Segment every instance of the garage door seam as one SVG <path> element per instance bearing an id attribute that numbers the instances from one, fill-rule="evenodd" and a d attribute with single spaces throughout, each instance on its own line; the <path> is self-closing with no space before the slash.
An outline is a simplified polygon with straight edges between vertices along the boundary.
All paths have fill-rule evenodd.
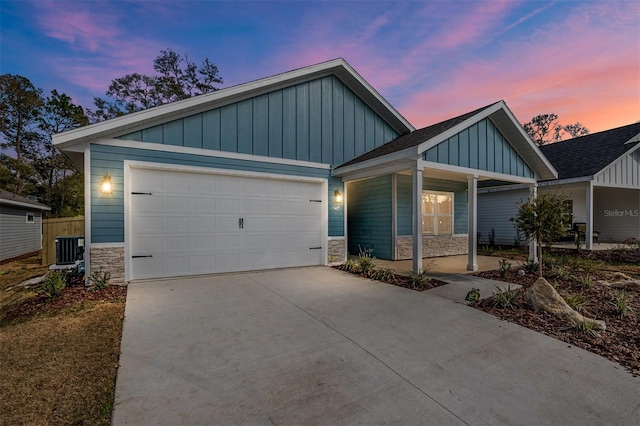
<path id="1" fill-rule="evenodd" d="M 466 425 L 470 425 L 460 417 L 437 400 L 424 391 L 419 387 L 382 360 L 351 338 L 324 321 L 303 308 L 276 291 L 266 286 L 248 274 L 246 276 L 260 286 L 264 288 L 309 316 L 327 327 L 351 342 L 376 360 L 418 391 L 458 419 Z"/>

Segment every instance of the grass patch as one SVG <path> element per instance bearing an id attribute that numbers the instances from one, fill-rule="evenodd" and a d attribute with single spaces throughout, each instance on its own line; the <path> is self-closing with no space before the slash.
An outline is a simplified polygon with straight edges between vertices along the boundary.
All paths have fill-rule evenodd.
<path id="1" fill-rule="evenodd" d="M 76 424 L 109 425 L 114 402 L 115 380 L 120 349 L 125 289 L 116 288 L 98 293 L 88 291 L 82 286 L 66 287 L 57 298 L 48 298 L 37 288 L 27 289 L 15 286 L 23 281 L 46 273 L 37 257 L 0 265 L 0 395 L 0 424 Z"/>

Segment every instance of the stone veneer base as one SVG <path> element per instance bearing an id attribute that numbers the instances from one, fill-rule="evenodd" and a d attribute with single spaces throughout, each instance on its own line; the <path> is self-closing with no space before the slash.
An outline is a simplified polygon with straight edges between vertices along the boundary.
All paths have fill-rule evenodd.
<path id="1" fill-rule="evenodd" d="M 346 250 L 345 239 L 334 239 L 328 240 L 328 254 L 327 252 L 328 259 L 328 263 L 331 265 L 344 263 L 346 254 Z"/>
<path id="2" fill-rule="evenodd" d="M 468 235 L 454 235 L 452 236 L 439 236 L 437 237 L 423 236 L 423 244 L 422 257 L 433 257 L 459 255 L 468 254 Z M 397 259 L 402 260 L 413 259 L 413 238 L 410 236 L 397 237 Z"/>
<path id="3" fill-rule="evenodd" d="M 111 274 L 110 285 L 126 285 L 125 278 L 125 270 L 124 247 L 91 247 L 90 252 L 90 269 L 91 273 L 102 270 Z"/>

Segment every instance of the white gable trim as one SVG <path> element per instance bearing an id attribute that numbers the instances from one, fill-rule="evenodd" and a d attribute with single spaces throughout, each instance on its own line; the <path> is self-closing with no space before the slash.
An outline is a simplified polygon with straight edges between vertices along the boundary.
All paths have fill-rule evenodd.
<path id="1" fill-rule="evenodd" d="M 305 161 L 255 155 L 198 148 L 151 143 L 117 139 L 105 139 L 92 142 L 100 145 L 121 147 L 146 150 L 196 155 L 210 157 L 223 158 L 268 163 L 314 168 L 329 170 L 331 167 L 329 164 Z"/>
<path id="2" fill-rule="evenodd" d="M 64 150 L 74 145 L 102 138 L 110 138 L 123 134 L 131 133 L 139 130 L 182 118 L 275 90 L 313 79 L 334 74 L 367 103 L 373 110 L 384 118 L 398 133 L 403 134 L 414 130 L 413 126 L 370 85 L 343 59 L 340 58 L 228 88 L 152 108 L 68 131 L 53 136 L 53 144 Z"/>
<path id="3" fill-rule="evenodd" d="M 637 144 L 623 154 L 614 160 L 605 167 L 598 172 L 593 176 L 593 180 L 598 178 L 603 174 L 611 167 L 623 158 L 630 155 L 635 151 L 640 149 L 640 143 Z M 626 144 L 632 141 L 633 141 L 634 138 L 638 138 L 640 135 L 640 133 L 633 138 L 629 141 L 624 144 Z"/>

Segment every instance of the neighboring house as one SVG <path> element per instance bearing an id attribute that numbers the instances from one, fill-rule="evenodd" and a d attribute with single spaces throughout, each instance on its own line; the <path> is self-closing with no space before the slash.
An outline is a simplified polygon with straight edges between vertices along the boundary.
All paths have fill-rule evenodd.
<path id="1" fill-rule="evenodd" d="M 599 242 L 620 242 L 630 238 L 640 239 L 640 122 L 621 127 L 543 146 L 541 150 L 558 172 L 558 179 L 538 183 L 538 193 L 552 192 L 561 194 L 569 199 L 568 205 L 572 213 L 572 224 L 584 224 L 586 249 L 592 248 L 595 230 Z M 529 190 L 520 186 L 498 186 L 480 189 L 479 193 L 478 229 L 482 236 L 482 241 L 486 244 L 489 233 L 494 229 L 496 244 L 513 244 L 517 234 L 513 225 L 508 219 L 517 215 L 518 205 L 529 198 Z"/>
<path id="2" fill-rule="evenodd" d="M 26 198 L 4 190 L 0 190 L 0 261 L 9 259 L 23 255 L 36 252 L 42 249 L 42 212 L 52 210 L 44 205 Z"/>
<path id="3" fill-rule="evenodd" d="M 476 238 L 464 240 L 467 233 L 467 184 L 474 197 L 476 181 L 495 178 L 533 185 L 537 179 L 555 179 L 556 175 L 502 101 L 440 125 L 418 131 L 342 59 L 338 59 L 54 135 L 54 143 L 85 171 L 86 264 L 88 273 L 102 268 L 111 272 L 116 281 L 322 264 L 345 260 L 350 238 L 388 258 L 396 237 L 411 235 L 411 222 L 422 232 L 422 202 L 412 209 L 410 199 L 422 200 L 424 185 L 425 197 L 452 194 L 449 205 L 453 210 L 448 238 L 443 224 L 436 230 L 439 240 L 459 238 L 464 241 L 456 252 L 466 252 Z M 357 210 L 363 196 L 382 203 L 381 192 L 387 193 L 386 217 L 372 217 L 373 210 Z M 376 243 L 377 227 L 387 230 L 388 248 Z M 477 155 L 486 147 L 492 149 L 491 159 Z M 376 220 L 369 238 L 360 229 L 369 225 Z M 434 219 L 440 221 L 446 215 L 442 208 Z M 475 262 L 475 249 L 470 254 L 471 267 Z M 389 195 L 398 190 L 397 201 Z M 418 182 L 414 192 L 410 182 Z M 444 248 L 436 254 L 449 254 Z M 431 186 L 432 180 L 443 185 Z"/>

